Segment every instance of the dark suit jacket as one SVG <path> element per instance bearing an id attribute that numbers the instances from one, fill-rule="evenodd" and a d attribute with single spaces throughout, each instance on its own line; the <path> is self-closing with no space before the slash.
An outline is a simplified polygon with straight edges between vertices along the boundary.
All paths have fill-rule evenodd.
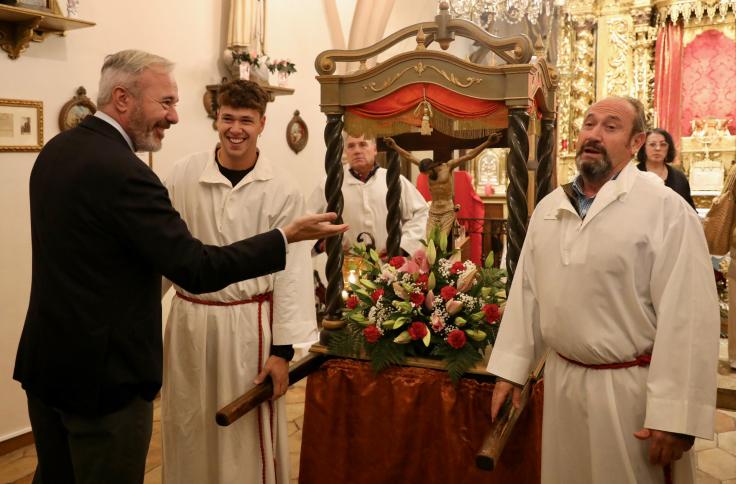
<path id="1" fill-rule="evenodd" d="M 26 390 L 51 405 L 67 411 L 85 415 L 103 414 L 121 407 L 137 394 L 151 401 L 160 388 L 162 375 L 161 274 L 193 293 L 213 292 L 237 281 L 281 270 L 285 264 L 285 244 L 278 229 L 225 247 L 206 246 L 193 237 L 170 202 L 167 191 L 155 174 L 133 153 L 120 133 L 106 121 L 90 116 L 77 127 L 52 138 L 39 155 L 30 176 L 32 255 L 32 285 L 29 306 L 16 359 L 14 376 Z"/>

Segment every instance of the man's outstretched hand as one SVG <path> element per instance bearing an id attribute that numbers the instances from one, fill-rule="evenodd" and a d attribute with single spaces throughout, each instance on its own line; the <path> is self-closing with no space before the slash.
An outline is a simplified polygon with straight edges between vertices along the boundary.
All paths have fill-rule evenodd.
<path id="1" fill-rule="evenodd" d="M 345 224 L 338 225 L 330 223 L 338 217 L 334 212 L 319 214 L 309 214 L 298 218 L 294 220 L 289 224 L 282 228 L 286 237 L 288 243 L 298 242 L 304 240 L 313 240 L 331 237 L 339 234 L 345 232 L 349 227 Z"/>

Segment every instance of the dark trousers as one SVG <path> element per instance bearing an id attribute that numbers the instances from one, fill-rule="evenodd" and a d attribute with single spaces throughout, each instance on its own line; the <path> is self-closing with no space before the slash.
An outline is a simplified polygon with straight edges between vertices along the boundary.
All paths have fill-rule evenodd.
<path id="1" fill-rule="evenodd" d="M 27 394 L 29 414 L 39 463 L 32 484 L 123 484 L 144 483 L 145 462 L 151 437 L 153 409 L 153 404 L 138 397 L 118 411 L 102 416 L 90 417 L 75 415 L 50 407 L 31 394 Z"/>

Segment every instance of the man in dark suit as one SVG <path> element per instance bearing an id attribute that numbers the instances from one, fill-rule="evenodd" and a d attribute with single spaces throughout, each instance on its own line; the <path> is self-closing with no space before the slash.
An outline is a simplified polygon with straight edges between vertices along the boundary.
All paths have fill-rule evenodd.
<path id="1" fill-rule="evenodd" d="M 53 138 L 40 153 L 31 174 L 32 287 L 28 311 L 17 354 L 14 376 L 27 392 L 29 411 L 39 462 L 33 483 L 142 483 L 152 424 L 152 402 L 162 383 L 162 355 L 160 287 L 162 274 L 192 293 L 216 291 L 236 281 L 283 270 L 287 243 L 333 235 L 346 230 L 345 226 L 329 224 L 335 214 L 305 216 L 284 227 L 223 247 L 208 246 L 193 238 L 169 200 L 166 188 L 134 152 L 159 150 L 166 129 L 177 122 L 177 87 L 172 74 L 173 64 L 162 57 L 130 49 L 107 57 L 102 69 L 98 101 L 99 111 L 76 127 Z"/>

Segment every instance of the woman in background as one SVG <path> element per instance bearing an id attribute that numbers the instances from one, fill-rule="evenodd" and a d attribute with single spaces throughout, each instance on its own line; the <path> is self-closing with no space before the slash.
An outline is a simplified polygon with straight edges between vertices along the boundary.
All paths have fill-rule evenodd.
<path id="1" fill-rule="evenodd" d="M 692 199 L 688 180 L 683 172 L 670 166 L 676 155 L 676 151 L 672 137 L 666 130 L 659 128 L 655 128 L 647 133 L 645 144 L 640 149 L 637 155 L 639 162 L 637 166 L 641 171 L 648 171 L 654 173 L 664 180 L 665 184 L 679 194 L 694 209 L 696 208 Z"/>

